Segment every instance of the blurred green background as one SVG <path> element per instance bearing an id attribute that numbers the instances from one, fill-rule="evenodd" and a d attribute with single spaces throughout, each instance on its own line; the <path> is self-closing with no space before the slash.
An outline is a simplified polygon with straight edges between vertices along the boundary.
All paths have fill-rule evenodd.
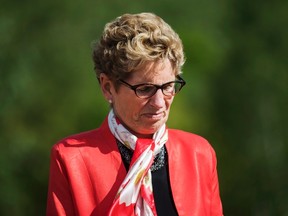
<path id="1" fill-rule="evenodd" d="M 183 70 L 187 85 L 174 101 L 168 126 L 179 128 L 199 134 L 207 138 L 217 152 L 219 179 L 225 216 L 288 216 L 288 172 L 286 166 L 288 162 L 287 112 L 288 98 L 288 43 L 288 1 L 232 0 L 215 1 L 211 0 L 196 1 L 192 0 L 148 0 L 144 1 L 110 0 L 63 1 L 51 0 L 38 1 L 34 0 L 1 0 L 0 15 L 0 141 L 1 145 L 0 158 L 0 215 L 31 216 L 45 215 L 50 147 L 60 139 L 68 135 L 97 127 L 103 120 L 108 110 L 108 106 L 102 97 L 93 70 L 91 55 L 91 42 L 100 36 L 105 23 L 126 12 L 133 13 L 147 11 L 156 13 L 169 23 L 179 34 L 183 41 L 187 60 Z"/>

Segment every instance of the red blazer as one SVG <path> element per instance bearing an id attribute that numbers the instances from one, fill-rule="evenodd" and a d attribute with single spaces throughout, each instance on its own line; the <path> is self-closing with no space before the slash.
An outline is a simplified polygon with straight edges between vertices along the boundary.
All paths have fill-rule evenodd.
<path id="1" fill-rule="evenodd" d="M 119 187 L 126 175 L 126 170 L 123 163 L 114 137 L 111 133 L 106 119 L 103 123 L 100 128 L 90 131 L 68 137 L 53 146 L 51 154 L 50 175 L 49 182 L 47 208 L 47 216 L 72 216 L 76 215 L 85 216 L 105 216 L 111 206 Z M 222 216 L 222 207 L 219 192 L 215 152 L 207 141 L 201 137 L 193 134 L 178 130 L 169 129 L 169 139 L 166 145 L 168 156 L 169 171 L 171 188 L 174 200 L 179 216 Z"/>

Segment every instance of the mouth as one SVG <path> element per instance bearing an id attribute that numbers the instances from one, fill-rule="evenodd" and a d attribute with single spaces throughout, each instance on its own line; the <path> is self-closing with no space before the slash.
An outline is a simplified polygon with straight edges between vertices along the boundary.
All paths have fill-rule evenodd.
<path id="1" fill-rule="evenodd" d="M 158 113 L 150 112 L 152 113 L 147 113 L 143 114 L 144 117 L 154 120 L 158 120 L 164 118 L 165 114 L 164 112 L 156 112 Z"/>

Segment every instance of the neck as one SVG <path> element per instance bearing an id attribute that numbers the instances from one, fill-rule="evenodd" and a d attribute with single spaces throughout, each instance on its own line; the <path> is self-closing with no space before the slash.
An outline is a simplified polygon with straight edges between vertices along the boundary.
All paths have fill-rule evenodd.
<path id="1" fill-rule="evenodd" d="M 130 131 L 130 132 L 138 138 L 147 138 L 152 139 L 153 138 L 153 134 L 140 134 L 133 131 L 128 130 Z"/>

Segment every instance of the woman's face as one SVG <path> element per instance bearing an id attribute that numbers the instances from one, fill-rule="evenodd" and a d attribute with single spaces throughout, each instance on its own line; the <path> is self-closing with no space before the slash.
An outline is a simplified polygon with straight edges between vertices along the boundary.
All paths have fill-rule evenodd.
<path id="1" fill-rule="evenodd" d="M 151 137 L 168 119 L 170 109 L 174 96 L 164 96 L 160 88 L 151 98 L 145 99 L 138 98 L 133 90 L 126 86 L 121 84 L 117 92 L 112 86 L 111 91 L 111 96 L 114 112 L 124 126 L 134 134 L 139 137 Z M 172 68 L 169 60 L 162 61 L 164 62 L 149 63 L 145 68 L 135 72 L 133 74 L 129 80 L 124 80 L 131 85 L 135 85 L 145 83 L 150 83 L 160 85 L 175 80 L 175 74 Z"/>

